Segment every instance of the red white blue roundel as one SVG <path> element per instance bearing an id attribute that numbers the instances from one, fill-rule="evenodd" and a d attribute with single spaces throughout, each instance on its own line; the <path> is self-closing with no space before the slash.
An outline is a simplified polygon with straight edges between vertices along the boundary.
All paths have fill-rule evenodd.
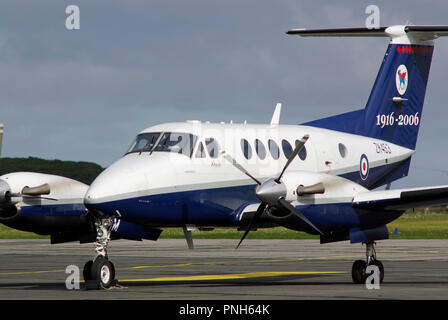
<path id="1" fill-rule="evenodd" d="M 364 154 L 362 154 L 360 161 L 360 175 L 362 180 L 366 180 L 368 176 L 369 172 L 369 162 L 367 156 Z"/>
<path id="2" fill-rule="evenodd" d="M 406 66 L 402 64 L 397 68 L 396 75 L 396 86 L 397 90 L 400 95 L 404 95 L 406 91 L 408 84 L 408 72 Z"/>

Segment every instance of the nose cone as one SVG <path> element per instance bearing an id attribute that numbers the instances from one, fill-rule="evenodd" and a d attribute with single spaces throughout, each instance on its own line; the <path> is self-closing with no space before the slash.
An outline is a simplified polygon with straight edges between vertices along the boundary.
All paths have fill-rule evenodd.
<path id="1" fill-rule="evenodd" d="M 277 204 L 278 199 L 282 197 L 285 197 L 287 192 L 286 187 L 282 182 L 278 183 L 273 179 L 269 179 L 263 183 L 257 188 L 256 193 L 257 197 L 263 202 L 274 205 Z"/>
<path id="2" fill-rule="evenodd" d="M 146 177 L 146 172 L 144 172 L 141 163 L 140 163 L 142 159 L 138 159 L 135 157 L 124 157 L 114 163 L 100 174 L 93 182 L 85 194 L 84 201 L 85 206 L 90 210 L 98 210 L 107 213 L 114 214 L 117 209 L 110 206 L 114 202 L 130 197 L 135 194 L 140 190 L 148 189 L 148 183 Z"/>
<path id="3" fill-rule="evenodd" d="M 129 154 L 118 160 L 105 170 L 96 178 L 87 191 L 84 198 L 84 203 L 87 208 L 92 211 L 99 211 L 106 214 L 113 215 L 117 214 L 117 210 L 123 215 L 131 216 L 142 211 L 141 200 L 149 196 L 158 190 L 174 185 L 175 177 L 175 171 L 167 164 L 169 159 L 165 153 L 151 155 L 134 153 L 135 154 Z"/>

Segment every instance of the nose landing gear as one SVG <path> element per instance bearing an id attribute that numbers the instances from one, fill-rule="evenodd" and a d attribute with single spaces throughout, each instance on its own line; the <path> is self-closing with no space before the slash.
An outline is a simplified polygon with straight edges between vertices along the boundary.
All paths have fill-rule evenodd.
<path id="1" fill-rule="evenodd" d="M 366 271 L 367 267 L 371 265 L 377 266 L 379 271 L 379 277 L 380 283 L 383 283 L 384 275 L 384 269 L 383 265 L 381 261 L 376 259 L 376 252 L 374 246 L 375 242 L 371 241 L 371 242 L 366 243 L 366 261 L 362 260 L 357 260 L 353 263 L 352 270 L 352 279 L 355 284 L 364 284 L 370 274 L 367 274 Z"/>
<path id="2" fill-rule="evenodd" d="M 96 258 L 87 262 L 84 267 L 83 274 L 87 289 L 108 288 L 117 284 L 115 277 L 115 268 L 113 263 L 108 260 L 107 251 L 107 246 L 110 240 L 111 230 L 113 220 L 110 216 L 106 218 L 95 218 L 95 226 L 97 235 L 95 244 Z"/>

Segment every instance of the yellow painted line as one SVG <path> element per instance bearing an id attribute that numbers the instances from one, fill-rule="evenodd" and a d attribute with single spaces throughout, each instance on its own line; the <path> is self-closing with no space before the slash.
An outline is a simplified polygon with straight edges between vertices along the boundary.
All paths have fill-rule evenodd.
<path id="1" fill-rule="evenodd" d="M 348 272 L 342 271 L 304 271 L 302 272 L 255 272 L 249 273 L 227 274 L 207 275 L 185 276 L 167 277 L 163 277 L 143 279 L 120 279 L 120 281 L 125 282 L 153 282 L 186 281 L 194 281 L 217 280 L 223 280 L 242 279 L 253 278 L 272 277 L 294 275 L 316 275 L 339 274 L 344 274 Z"/>
<path id="2" fill-rule="evenodd" d="M 232 261 L 226 261 L 204 262 L 198 262 L 175 264 L 166 265 L 162 265 L 140 266 L 130 267 L 130 269 L 138 269 L 155 268 L 178 267 L 183 267 L 205 265 L 232 265 L 255 264 L 259 264 L 279 262 L 283 263 L 286 262 L 309 261 L 320 260 L 343 259 L 344 258 L 356 258 L 364 255 L 353 255 L 349 256 L 345 255 L 346 256 L 336 256 L 320 257 L 304 258 L 282 259 L 270 259 L 256 260 L 236 261 L 238 262 Z"/>
<path id="3" fill-rule="evenodd" d="M 65 272 L 65 270 L 44 270 L 42 271 L 36 271 L 20 272 L 16 272 L 0 273 L 0 276 L 7 275 L 23 275 L 34 274 L 51 273 L 61 272 Z"/>

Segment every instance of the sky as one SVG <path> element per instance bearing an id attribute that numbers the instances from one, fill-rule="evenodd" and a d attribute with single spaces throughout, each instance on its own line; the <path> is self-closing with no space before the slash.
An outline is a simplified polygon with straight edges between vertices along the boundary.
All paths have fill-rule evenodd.
<path id="1" fill-rule="evenodd" d="M 193 119 L 216 122 L 225 121 L 257 123 L 268 123 L 277 102 L 282 102 L 281 124 L 296 124 L 363 108 L 369 95 L 388 43 L 388 38 L 302 38 L 284 34 L 288 29 L 299 28 L 364 27 L 367 18 L 366 7 L 372 4 L 380 8 L 380 26 L 400 24 L 448 25 L 448 2 L 444 0 L 412 1 L 357 1 L 230 0 L 222 1 L 200 0 L 180 1 L 154 0 L 69 0 L 1 0 L 0 5 L 0 121 L 5 127 L 2 157 L 27 157 L 94 162 L 106 167 L 122 156 L 138 132 L 155 124 Z M 392 185 L 403 187 L 448 184 L 448 143 L 446 137 L 446 106 L 448 38 L 438 38 L 435 48 L 417 146 L 409 176 Z M 70 5 L 79 6 L 80 29 L 71 30 L 66 29 L 66 7 Z"/>

